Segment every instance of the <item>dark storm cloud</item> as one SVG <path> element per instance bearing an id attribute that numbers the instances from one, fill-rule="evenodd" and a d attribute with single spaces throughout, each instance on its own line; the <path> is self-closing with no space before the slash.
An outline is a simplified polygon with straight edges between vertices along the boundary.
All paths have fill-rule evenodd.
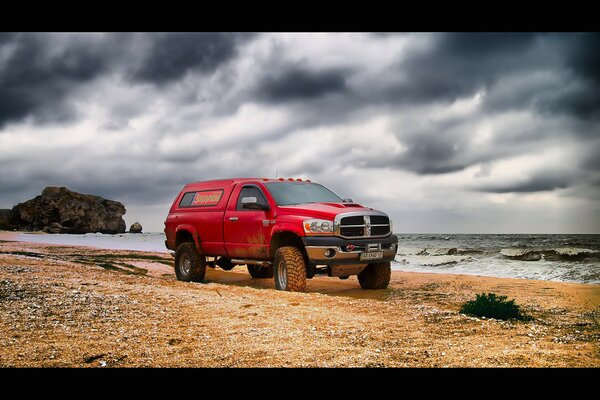
<path id="1" fill-rule="evenodd" d="M 443 174 L 458 171 L 470 166 L 528 152 L 560 137 L 570 142 L 573 135 L 592 138 L 598 133 L 598 127 L 585 122 L 600 117 L 598 34 L 453 34 L 436 35 L 430 46 L 409 51 L 397 67 L 404 79 L 379 93 L 370 94 L 378 105 L 396 104 L 403 109 L 414 109 L 415 105 L 448 104 L 483 93 L 477 112 L 445 121 L 436 120 L 436 115 L 424 113 L 423 118 L 417 126 L 404 123 L 392 129 L 405 150 L 395 156 L 374 154 L 360 161 L 362 166 L 396 168 L 423 174 Z M 482 145 L 473 145 L 478 122 L 508 111 L 525 112 L 545 118 L 570 117 L 562 122 L 564 129 L 550 128 L 539 123 L 496 128 L 493 139 Z M 550 187 L 564 187 L 568 182 L 563 179 L 554 180 L 543 178 L 516 187 L 498 188 L 498 190 L 525 191 Z"/>
<path id="2" fill-rule="evenodd" d="M 556 95 L 551 95 L 538 101 L 536 105 L 536 110 L 540 111 L 547 114 L 564 114 L 584 120 L 596 120 L 600 119 L 600 85 L 597 87 L 583 87 L 579 89 L 562 94 Z"/>
<path id="3" fill-rule="evenodd" d="M 542 100 L 539 108 L 544 111 L 567 114 L 583 120 L 600 120 L 600 51 L 600 33 L 580 33 L 557 38 L 557 42 L 562 45 L 565 65 L 572 74 L 571 78 L 580 84 L 572 90 L 561 91 Z"/>
<path id="4" fill-rule="evenodd" d="M 104 71 L 107 65 L 104 55 L 104 47 L 101 39 L 93 45 L 87 40 L 80 40 L 76 36 L 32 34 L 1 34 L 0 39 L 0 51 L 4 55 L 0 62 L 0 128 L 8 122 L 17 121 L 30 115 L 40 120 L 66 120 L 73 116 L 71 111 L 64 103 L 70 93 L 81 84 L 92 80 Z M 67 42 L 67 46 L 60 47 L 52 43 L 56 39 Z"/>
<path id="5" fill-rule="evenodd" d="M 567 50 L 570 54 L 567 63 L 568 66 L 572 68 L 575 73 L 584 78 L 589 82 L 595 85 L 600 85 L 600 53 L 598 49 L 600 45 L 600 32 L 591 33 L 575 34 L 572 40 L 573 42 Z"/>
<path id="6" fill-rule="evenodd" d="M 550 174 L 542 174 L 534 176 L 520 182 L 505 184 L 496 184 L 482 187 L 478 189 L 479 191 L 495 193 L 528 193 L 550 191 L 557 189 L 563 189 L 569 187 L 572 183 L 572 179 L 564 174 L 558 173 Z"/>
<path id="7" fill-rule="evenodd" d="M 400 82 L 392 85 L 382 92 L 384 102 L 412 104 L 437 102 L 451 103 L 462 98 L 472 96 L 481 90 L 486 93 L 481 106 L 485 112 L 498 112 L 527 109 L 544 114 L 564 114 L 575 118 L 594 119 L 600 117 L 600 57 L 597 50 L 600 45 L 599 34 L 473 33 L 449 33 L 436 35 L 429 48 L 410 51 L 398 65 L 398 73 L 406 77 Z M 554 77 L 552 82 L 526 90 L 522 86 L 529 84 L 526 79 L 542 71 Z M 516 77 L 524 79 L 514 84 L 509 80 Z M 566 81 L 572 83 L 573 87 L 563 87 Z"/>
<path id="8" fill-rule="evenodd" d="M 380 168 L 385 167 L 407 170 L 421 175 L 432 174 L 441 174 L 459 171 L 472 164 L 477 162 L 465 149 L 468 143 L 469 135 L 462 132 L 458 125 L 458 131 L 451 128 L 442 129 L 439 124 L 431 123 L 426 128 L 404 127 L 397 128 L 396 136 L 403 147 L 403 151 L 395 156 L 391 155 L 385 156 L 379 154 L 363 160 L 363 166 Z"/>
<path id="9" fill-rule="evenodd" d="M 235 56 L 238 44 L 254 36 L 250 34 L 216 33 L 166 33 L 164 34 L 150 34 L 145 38 L 150 41 L 150 49 L 141 60 L 138 67 L 132 73 L 132 78 L 136 80 L 159 84 L 173 81 L 182 78 L 189 70 L 197 70 L 203 72 L 212 72 L 222 64 Z"/>
<path id="10" fill-rule="evenodd" d="M 264 101 L 274 103 L 289 101 L 306 100 L 310 100 L 333 93 L 341 93 L 347 90 L 346 79 L 351 71 L 343 69 L 334 69 L 319 71 L 314 71 L 304 67 L 297 66 L 293 66 L 284 69 L 273 76 L 267 76 L 260 84 L 257 90 L 257 96 Z"/>
<path id="11" fill-rule="evenodd" d="M 66 121 L 76 118 L 74 103 L 80 101 L 75 92 L 100 77 L 110 73 L 115 73 L 134 83 L 148 83 L 162 84 L 174 82 L 183 77 L 188 71 L 211 72 L 236 55 L 236 46 L 253 38 L 253 34 L 206 33 L 186 34 L 182 33 L 158 34 L 108 34 L 102 35 L 76 34 L 0 33 L 0 129 L 8 122 L 17 122 L 31 116 L 36 122 L 53 121 Z"/>
<path id="12" fill-rule="evenodd" d="M 2 208 L 38 195 L 45 186 L 55 185 L 124 202 L 127 206 L 169 203 L 185 182 L 229 176 L 290 176 L 315 178 L 345 196 L 381 203 L 381 207 L 401 209 L 405 199 L 381 200 L 386 188 L 366 174 L 389 176 L 396 193 L 405 193 L 408 204 L 422 202 L 433 211 L 485 200 L 481 193 L 530 193 L 554 191 L 566 204 L 571 196 L 598 200 L 598 135 L 600 123 L 600 92 L 598 34 L 409 34 L 338 36 L 334 35 L 160 34 L 0 34 L 0 172 Z M 79 120 L 82 124 L 44 127 L 45 121 Z M 553 163 L 552 172 L 540 173 L 541 162 Z M 22 123 L 14 129 L 2 129 L 13 122 Z M 65 161 L 56 163 L 58 153 Z"/>
<path id="13" fill-rule="evenodd" d="M 464 118 L 448 118 L 442 119 L 428 118 L 418 125 L 413 125 L 414 121 L 400 121 L 390 127 L 398 141 L 402 146 L 402 150 L 396 154 L 373 154 L 360 161 L 362 166 L 373 168 L 388 168 L 406 170 L 420 175 L 441 174 L 459 171 L 471 165 L 500 158 L 511 151 L 504 146 L 479 147 L 474 152 L 471 144 L 473 129 L 473 120 Z M 525 152 L 526 147 L 520 149 Z"/>
<path id="14" fill-rule="evenodd" d="M 436 35 L 430 48 L 414 50 L 405 56 L 398 66 L 399 72 L 407 78 L 391 87 L 384 92 L 386 100 L 393 102 L 419 103 L 428 102 L 452 102 L 463 97 L 472 96 L 478 91 L 493 85 L 501 76 L 513 70 L 526 67 L 529 61 L 527 54 L 534 44 L 536 36 L 534 34 L 450 33 L 451 34 Z"/>

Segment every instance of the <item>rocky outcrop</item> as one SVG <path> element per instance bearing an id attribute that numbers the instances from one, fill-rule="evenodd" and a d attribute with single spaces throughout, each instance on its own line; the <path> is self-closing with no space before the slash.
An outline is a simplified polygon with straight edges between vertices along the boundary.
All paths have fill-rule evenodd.
<path id="1" fill-rule="evenodd" d="M 23 203 L 18 204 L 6 215 L 0 213 L 0 225 L 4 220 L 7 224 L 3 229 L 12 229 L 30 231 L 43 231 L 51 233 L 105 233 L 109 234 L 124 233 L 126 228 L 125 222 L 122 217 L 126 212 L 124 205 L 119 202 L 105 199 L 101 197 L 87 194 L 81 194 L 70 190 L 65 187 L 46 187 L 40 195 Z"/>
<path id="2" fill-rule="evenodd" d="M 136 222 L 130 226 L 129 232 L 132 233 L 142 233 L 142 225 L 138 222 Z"/>
<path id="3" fill-rule="evenodd" d="M 0 209 L 0 230 L 7 230 L 12 229 L 10 219 L 11 221 L 11 210 L 9 209 Z"/>

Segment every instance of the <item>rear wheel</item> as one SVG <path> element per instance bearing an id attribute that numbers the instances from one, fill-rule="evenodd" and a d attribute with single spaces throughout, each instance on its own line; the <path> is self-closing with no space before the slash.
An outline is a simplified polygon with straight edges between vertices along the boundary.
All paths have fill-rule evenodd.
<path id="1" fill-rule="evenodd" d="M 285 246 L 280 248 L 275 252 L 274 263 L 274 277 L 276 289 L 279 290 L 298 292 L 305 291 L 307 278 L 305 262 L 301 251 L 297 248 L 293 246 Z"/>
<path id="2" fill-rule="evenodd" d="M 253 278 L 272 278 L 274 275 L 273 267 L 271 266 L 264 266 L 253 264 L 249 264 L 247 265 L 248 271 Z"/>
<path id="3" fill-rule="evenodd" d="M 177 279 L 181 281 L 190 282 L 200 282 L 204 279 L 206 268 L 206 259 L 197 251 L 194 243 L 190 242 L 184 242 L 177 247 L 175 258 L 175 270 Z"/>
<path id="4" fill-rule="evenodd" d="M 390 262 L 382 262 L 378 263 L 368 264 L 358 275 L 358 279 L 360 284 L 363 289 L 384 289 L 388 287 L 391 275 L 391 266 Z"/>

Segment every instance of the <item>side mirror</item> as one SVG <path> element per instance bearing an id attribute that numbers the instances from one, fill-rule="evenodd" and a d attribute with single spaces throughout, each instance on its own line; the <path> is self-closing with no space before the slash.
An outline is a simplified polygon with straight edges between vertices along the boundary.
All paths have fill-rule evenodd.
<path id="1" fill-rule="evenodd" d="M 259 203 L 256 197 L 243 197 L 241 201 L 242 208 L 246 209 L 261 210 L 267 210 L 268 206 L 263 205 Z"/>
<path id="2" fill-rule="evenodd" d="M 347 203 L 353 203 L 353 200 L 350 198 L 344 198 L 342 201 L 342 202 Z"/>

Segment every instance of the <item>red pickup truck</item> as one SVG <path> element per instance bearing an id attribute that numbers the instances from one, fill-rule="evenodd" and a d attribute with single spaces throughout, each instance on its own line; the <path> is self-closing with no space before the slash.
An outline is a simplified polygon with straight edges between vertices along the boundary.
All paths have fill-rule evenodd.
<path id="1" fill-rule="evenodd" d="M 184 281 L 203 281 L 207 267 L 229 270 L 238 265 L 246 265 L 253 278 L 274 278 L 277 290 L 305 291 L 306 281 L 319 273 L 344 279 L 356 274 L 363 289 L 387 289 L 391 274 L 390 263 L 395 257 L 398 238 L 392 233 L 392 222 L 385 213 L 353 203 L 351 199 L 342 199 L 325 187 L 309 180 L 293 179 L 241 178 L 204 181 L 187 184 L 174 200 L 165 222 L 166 248 L 175 251 L 175 270 L 177 279 Z"/>

